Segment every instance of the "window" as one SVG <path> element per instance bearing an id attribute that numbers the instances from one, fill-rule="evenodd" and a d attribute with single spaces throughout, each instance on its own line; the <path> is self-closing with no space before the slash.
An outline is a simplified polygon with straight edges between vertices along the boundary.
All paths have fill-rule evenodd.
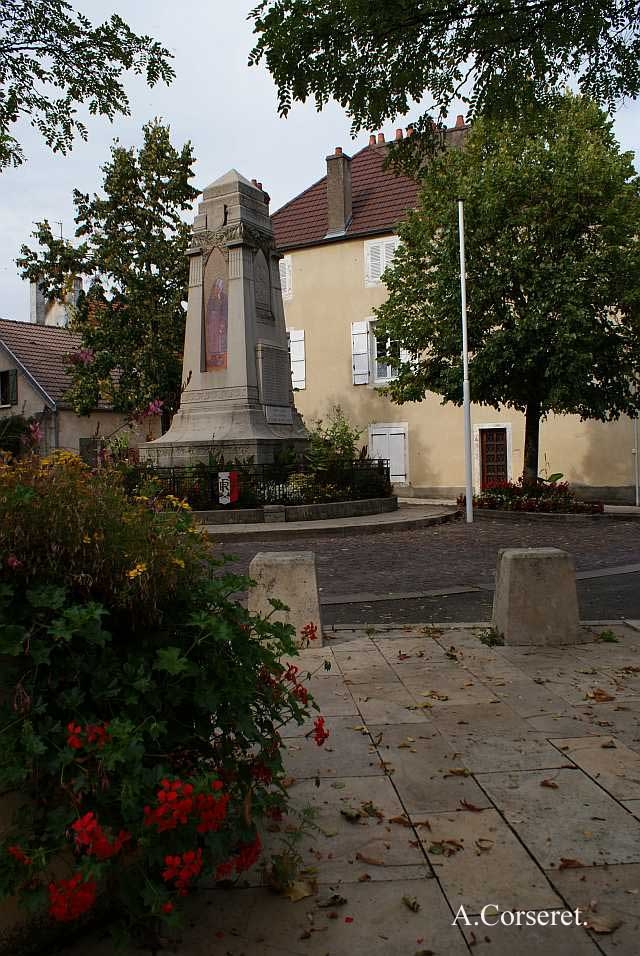
<path id="1" fill-rule="evenodd" d="M 352 323 L 352 380 L 354 385 L 367 384 L 382 384 L 390 381 L 397 377 L 397 369 L 392 367 L 387 360 L 388 356 L 393 356 L 404 362 L 410 359 L 409 353 L 399 347 L 399 343 L 385 339 L 378 339 L 375 334 L 375 320 L 368 319 L 361 322 Z"/>
<path id="2" fill-rule="evenodd" d="M 292 381 L 293 388 L 298 390 L 305 389 L 306 385 L 305 335 L 304 330 L 289 329 L 287 334 L 288 336 Z"/>
<path id="3" fill-rule="evenodd" d="M 280 282 L 283 300 L 289 300 L 293 297 L 292 274 L 292 260 L 290 254 L 282 258 L 279 263 Z"/>
<path id="4" fill-rule="evenodd" d="M 371 287 L 380 286 L 383 273 L 391 264 L 400 242 L 399 237 L 393 236 L 388 238 L 364 241 L 365 287 Z"/>
<path id="5" fill-rule="evenodd" d="M 0 372 L 0 406 L 9 406 L 18 404 L 17 387 L 17 370 L 13 369 Z"/>

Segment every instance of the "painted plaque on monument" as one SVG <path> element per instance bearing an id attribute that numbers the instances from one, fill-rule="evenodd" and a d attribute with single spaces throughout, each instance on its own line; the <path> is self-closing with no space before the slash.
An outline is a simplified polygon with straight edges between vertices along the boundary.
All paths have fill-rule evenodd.
<path id="1" fill-rule="evenodd" d="M 227 366 L 228 301 L 228 272 L 226 258 L 220 249 L 214 249 L 209 256 L 205 271 L 205 281 L 204 288 L 209 291 L 206 299 L 204 320 L 205 326 L 205 361 L 204 366 L 206 371 L 226 370 Z"/>

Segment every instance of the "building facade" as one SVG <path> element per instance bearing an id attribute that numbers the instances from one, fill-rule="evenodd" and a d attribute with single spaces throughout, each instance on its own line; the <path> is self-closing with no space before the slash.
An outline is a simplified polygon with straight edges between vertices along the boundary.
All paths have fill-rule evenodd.
<path id="1" fill-rule="evenodd" d="M 463 409 L 441 403 L 440 397 L 429 393 L 422 402 L 397 405 L 379 393 L 393 373 L 384 360 L 388 344 L 376 339 L 374 309 L 387 298 L 381 277 L 397 247 L 396 227 L 416 201 L 416 183 L 385 168 L 388 146 L 381 134 L 370 137 L 369 145 L 350 158 L 339 147 L 327 160 L 327 174 L 272 215 L 281 262 L 280 269 L 296 405 L 307 423 L 326 416 L 332 407 L 339 404 L 348 419 L 360 427 L 371 456 L 389 458 L 395 488 L 408 495 L 450 498 L 464 489 Z M 582 421 L 576 416 L 551 416 L 540 425 L 540 474 L 560 473 L 586 496 L 621 502 L 634 500 L 634 426 L 628 417 L 609 423 Z M 489 480 L 518 479 L 523 467 L 524 416 L 513 410 L 472 406 L 474 488 L 479 491 Z M 454 129 L 448 133 L 452 145 L 459 145 L 467 127 L 460 116 Z"/>

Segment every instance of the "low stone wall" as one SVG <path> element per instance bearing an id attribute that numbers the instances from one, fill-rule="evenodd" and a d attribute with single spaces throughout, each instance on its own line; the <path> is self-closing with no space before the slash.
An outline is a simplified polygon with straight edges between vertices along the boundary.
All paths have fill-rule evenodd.
<path id="1" fill-rule="evenodd" d="M 318 520 L 387 513 L 398 510 L 398 497 L 392 496 L 387 498 L 382 498 L 283 506 L 268 506 L 268 514 L 265 520 L 265 508 L 205 511 L 193 512 L 196 519 L 204 524 L 213 525 L 262 523 L 266 521 L 295 521 Z"/>

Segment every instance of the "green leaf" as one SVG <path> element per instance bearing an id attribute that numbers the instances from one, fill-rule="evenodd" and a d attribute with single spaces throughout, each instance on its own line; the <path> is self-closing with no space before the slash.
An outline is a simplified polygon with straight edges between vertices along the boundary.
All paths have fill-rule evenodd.
<path id="1" fill-rule="evenodd" d="M 184 657 L 180 648 L 174 647 L 167 647 L 158 650 L 156 656 L 157 660 L 153 667 L 158 670 L 167 672 L 173 676 L 183 674 L 191 668 L 190 662 Z"/>

